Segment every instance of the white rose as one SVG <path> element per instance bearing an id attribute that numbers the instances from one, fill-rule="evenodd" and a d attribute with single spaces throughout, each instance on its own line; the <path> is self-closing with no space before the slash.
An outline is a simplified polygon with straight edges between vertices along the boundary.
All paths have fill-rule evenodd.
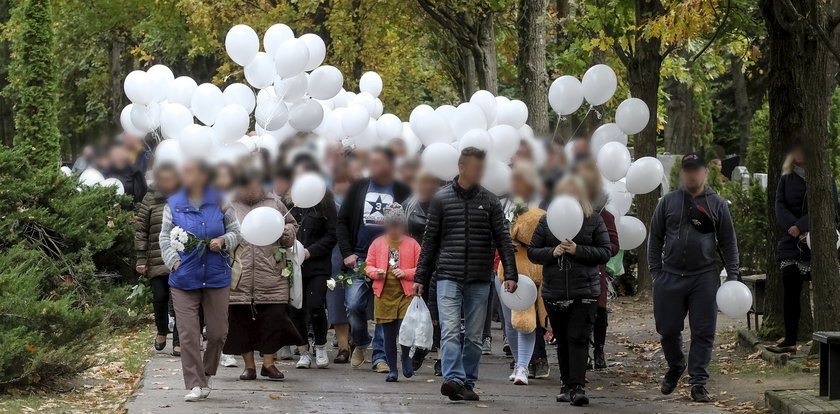
<path id="1" fill-rule="evenodd" d="M 185 248 L 184 244 L 176 240 L 171 243 L 173 247 L 176 251 L 183 252 Z"/>
<path id="2" fill-rule="evenodd" d="M 333 290 L 335 289 L 336 285 L 337 285 L 335 280 L 330 278 L 326 282 L 328 289 Z"/>

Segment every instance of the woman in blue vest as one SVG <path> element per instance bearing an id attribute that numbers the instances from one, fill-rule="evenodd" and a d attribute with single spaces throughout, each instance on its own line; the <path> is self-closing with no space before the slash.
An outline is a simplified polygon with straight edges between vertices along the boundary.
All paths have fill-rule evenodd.
<path id="1" fill-rule="evenodd" d="M 182 171 L 183 188 L 168 199 L 164 209 L 160 245 L 164 262 L 170 270 L 169 283 L 179 329 L 182 356 L 181 361 L 186 389 L 191 391 L 184 396 L 185 401 L 197 401 L 208 397 L 210 390 L 209 377 L 215 375 L 228 330 L 227 317 L 231 278 L 231 271 L 228 252 L 233 251 L 240 239 L 239 225 L 234 210 L 223 201 L 223 195 L 210 187 L 212 171 L 205 163 L 194 160 L 185 161 Z M 208 245 L 201 245 L 190 251 L 178 251 L 170 239 L 170 231 L 176 226 L 200 238 L 211 240 Z M 206 330 L 206 348 L 202 359 L 201 346 L 201 330 L 199 322 L 199 308 L 202 309 Z"/>

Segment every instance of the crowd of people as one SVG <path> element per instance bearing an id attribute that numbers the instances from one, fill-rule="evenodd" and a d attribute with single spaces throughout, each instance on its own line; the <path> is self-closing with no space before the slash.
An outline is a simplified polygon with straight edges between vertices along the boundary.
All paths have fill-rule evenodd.
<path id="1" fill-rule="evenodd" d="M 608 368 L 605 347 L 612 277 L 623 271 L 615 218 L 605 207 L 609 199 L 586 139 L 577 139 L 568 147 L 546 143 L 542 149 L 524 141 L 513 159 L 509 194 L 497 197 L 481 185 L 486 163 L 484 150 L 468 147 L 461 150 L 457 178 L 444 182 L 423 167 L 399 140 L 370 150 L 346 149 L 341 144 L 304 136 L 291 138 L 275 149 L 259 148 L 236 162 L 215 163 L 189 159 L 178 164 L 156 162 L 143 140 L 124 134 L 106 150 L 86 148 L 75 164 L 74 172 L 94 165 L 108 177 L 117 177 L 137 203 L 136 238 L 137 272 L 147 277 L 152 289 L 155 326 L 154 349 L 164 351 L 170 332 L 173 355 L 181 357 L 187 402 L 207 398 L 219 365 L 237 366 L 236 354 L 245 362 L 239 380 L 257 380 L 256 353 L 263 359 L 258 376 L 272 381 L 285 378 L 274 362 L 295 358 L 297 369 L 345 364 L 360 370 L 367 364 L 390 382 L 412 377 L 429 357 L 434 360 L 434 375 L 444 377 L 440 392 L 451 400 L 479 400 L 476 390 L 481 357 L 491 352 L 490 326 L 493 319 L 502 322 L 505 350 L 512 359 L 510 381 L 520 386 L 551 374 L 545 345 L 555 343 L 562 387 L 555 400 L 576 405 L 588 404 L 586 370 Z M 649 261 L 654 278 L 654 313 L 668 367 L 660 391 L 671 394 L 687 367 L 693 401 L 711 401 L 705 386 L 715 333 L 716 309 L 714 295 L 720 283 L 718 259 L 724 263 L 728 279 L 738 279 L 738 250 L 727 203 L 705 184 L 707 169 L 701 154 L 688 154 L 682 158 L 681 187 L 662 198 L 650 224 Z M 429 350 L 400 347 L 397 340 L 402 319 L 415 295 L 427 303 L 434 326 L 434 345 Z M 240 223 L 249 212 L 266 206 L 285 215 L 283 236 L 268 246 L 255 245 L 241 238 Z M 580 232 L 572 239 L 558 240 L 549 228 L 545 212 L 553 197 L 567 194 L 579 202 L 585 217 Z M 289 192 L 298 175 L 319 173 L 329 185 L 324 199 L 315 207 L 296 208 Z M 511 310 L 498 296 L 517 289 L 520 275 L 527 275 L 538 287 L 538 298 L 528 310 Z M 190 251 L 171 235 L 177 227 L 205 241 L 204 246 Z M 291 272 L 302 273 L 302 303 L 291 305 Z M 691 327 L 691 349 L 685 357 L 681 335 L 686 314 Z M 334 330 L 334 343 L 328 346 L 328 330 Z"/>

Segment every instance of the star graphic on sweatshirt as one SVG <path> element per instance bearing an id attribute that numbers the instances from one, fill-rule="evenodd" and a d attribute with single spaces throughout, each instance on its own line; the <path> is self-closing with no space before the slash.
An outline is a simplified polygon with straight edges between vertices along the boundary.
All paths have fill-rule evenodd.
<path id="1" fill-rule="evenodd" d="M 366 201 L 367 203 L 371 205 L 371 210 L 369 214 L 370 215 L 372 215 L 378 212 L 378 213 L 383 214 L 384 212 L 384 204 L 382 201 L 382 197 L 380 196 L 379 195 L 375 201 Z"/>

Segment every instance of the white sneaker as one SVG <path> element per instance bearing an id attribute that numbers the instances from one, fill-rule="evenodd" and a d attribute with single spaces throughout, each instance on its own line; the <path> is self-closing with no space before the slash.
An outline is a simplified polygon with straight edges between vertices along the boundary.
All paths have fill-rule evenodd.
<path id="1" fill-rule="evenodd" d="M 211 390 L 208 383 L 208 386 L 206 387 L 201 387 L 200 390 L 200 394 L 202 399 L 205 399 L 209 397 Z"/>
<path id="2" fill-rule="evenodd" d="M 517 366 L 514 371 L 515 378 L 514 379 L 514 385 L 528 385 L 528 368 L 526 367 Z"/>
<path id="3" fill-rule="evenodd" d="M 202 396 L 203 392 L 201 387 L 193 387 L 184 397 L 184 401 L 187 402 L 195 402 L 207 397 Z M 209 395 L 209 390 L 208 393 Z"/>
<path id="4" fill-rule="evenodd" d="M 283 346 L 285 347 L 281 347 L 278 353 L 278 359 L 283 360 L 291 360 L 292 358 L 292 353 L 290 347 L 291 346 Z"/>
<path id="5" fill-rule="evenodd" d="M 327 351 L 324 345 L 314 345 L 315 353 L 315 360 L 317 368 L 327 368 L 329 364 L 329 356 Z"/>
<path id="6" fill-rule="evenodd" d="M 174 331 L 175 323 L 175 319 L 173 316 L 169 316 L 168 321 L 168 328 L 169 332 L 173 332 Z"/>
<path id="7" fill-rule="evenodd" d="M 237 367 L 237 362 L 233 355 L 226 354 L 222 354 L 220 360 L 220 365 L 224 367 Z"/>
<path id="8" fill-rule="evenodd" d="M 311 359 L 310 352 L 308 351 L 302 351 L 299 359 L 296 365 L 297 370 L 298 369 L 309 369 L 311 364 Z"/>
<path id="9" fill-rule="evenodd" d="M 516 369 L 514 369 L 512 373 L 510 375 L 508 379 L 509 381 L 513 382 L 515 380 L 516 376 Z"/>

